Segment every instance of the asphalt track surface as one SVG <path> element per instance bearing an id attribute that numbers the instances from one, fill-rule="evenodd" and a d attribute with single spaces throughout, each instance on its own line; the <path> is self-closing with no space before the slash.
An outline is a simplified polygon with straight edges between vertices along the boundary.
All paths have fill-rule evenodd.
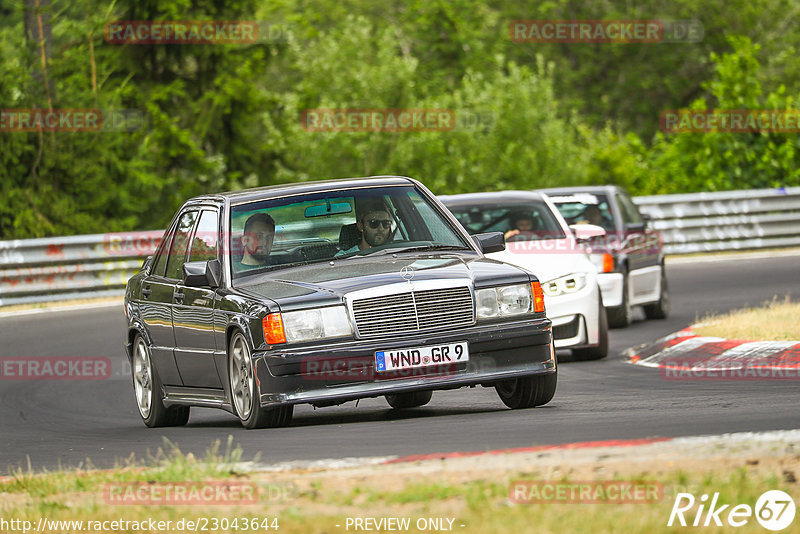
<path id="1" fill-rule="evenodd" d="M 36 470 L 91 464 L 97 467 L 111 467 L 132 455 L 143 461 L 164 445 L 164 437 L 177 444 L 183 452 L 204 453 L 215 440 L 224 443 L 231 434 L 248 459 L 258 458 L 259 463 L 499 449 L 585 441 L 700 435 L 800 428 L 798 382 L 757 381 L 707 382 L 664 380 L 658 370 L 628 365 L 621 354 L 628 347 L 647 342 L 685 327 L 707 313 L 760 304 L 774 296 L 800 298 L 800 255 L 755 258 L 723 257 L 709 261 L 669 262 L 667 269 L 673 302 L 670 319 L 646 322 L 640 309 L 634 315 L 636 322 L 626 329 L 610 331 L 611 353 L 605 361 L 571 362 L 566 354 L 559 357 L 559 383 L 555 398 L 545 407 L 514 411 L 505 409 L 493 389 L 479 388 L 436 392 L 430 405 L 401 413 L 391 411 L 382 398 L 315 410 L 309 405 L 298 406 L 290 428 L 245 431 L 231 414 L 216 410 L 194 408 L 187 427 L 147 430 L 137 414 L 130 377 L 123 374 L 125 320 L 120 306 L 0 318 L 0 356 L 106 356 L 112 359 L 116 374 L 104 381 L 36 381 L 0 380 L 0 475 L 12 467 L 31 465 Z"/>

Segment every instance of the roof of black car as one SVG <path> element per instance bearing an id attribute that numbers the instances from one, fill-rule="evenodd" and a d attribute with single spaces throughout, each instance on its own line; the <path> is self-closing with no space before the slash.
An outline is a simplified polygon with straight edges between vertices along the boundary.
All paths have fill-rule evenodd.
<path id="1" fill-rule="evenodd" d="M 500 191 L 498 192 L 492 192 L 470 193 L 451 195 L 441 195 L 437 197 L 447 206 L 463 206 L 478 205 L 489 202 L 494 202 L 512 205 L 533 201 L 540 201 L 544 198 L 539 192 L 527 191 Z"/>
<path id="2" fill-rule="evenodd" d="M 410 185 L 414 183 L 410 178 L 398 176 L 372 176 L 368 177 L 323 180 L 303 182 L 279 184 L 235 191 L 204 195 L 190 199 L 191 201 L 208 200 L 228 200 L 234 204 L 278 196 L 282 194 L 297 194 L 312 193 L 330 190 L 348 189 L 368 186 L 375 187 L 403 185 Z"/>

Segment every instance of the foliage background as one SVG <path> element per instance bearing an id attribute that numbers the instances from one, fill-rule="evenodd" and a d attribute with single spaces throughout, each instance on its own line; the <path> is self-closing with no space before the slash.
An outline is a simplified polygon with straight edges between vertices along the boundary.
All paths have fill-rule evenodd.
<path id="1" fill-rule="evenodd" d="M 623 184 L 634 195 L 800 185 L 800 140 L 790 134 L 663 134 L 658 131 L 661 110 L 681 108 L 796 108 L 800 75 L 798 0 L 658 0 L 639 2 L 408 0 L 271 0 L 1 0 L 0 5 L 0 108 L 64 108 L 138 109 L 146 115 L 146 125 L 131 133 L 28 133 L 0 130 L 0 239 L 163 228 L 180 203 L 191 195 L 276 183 L 373 174 L 401 174 L 419 178 L 437 194 L 471 191 L 602 183 Z M 516 44 L 509 39 L 508 24 L 514 19 L 699 19 L 706 36 L 700 43 L 616 44 Z M 114 45 L 103 41 L 103 25 L 114 20 L 258 20 L 288 28 L 286 42 L 243 45 Z M 309 108 L 449 108 L 492 117 L 490 123 L 449 132 L 313 133 L 301 128 L 300 113 Z M 43 18 L 44 40 L 37 34 L 36 14 Z"/>

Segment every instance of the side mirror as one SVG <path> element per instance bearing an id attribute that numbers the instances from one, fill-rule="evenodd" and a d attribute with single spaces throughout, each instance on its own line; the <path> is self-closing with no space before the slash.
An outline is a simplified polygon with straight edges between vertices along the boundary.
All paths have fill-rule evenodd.
<path id="1" fill-rule="evenodd" d="M 501 232 L 491 232 L 489 233 L 485 233 L 473 235 L 472 238 L 484 254 L 495 252 L 499 252 L 505 250 L 505 243 L 504 234 Z"/>
<path id="2" fill-rule="evenodd" d="M 590 224 L 572 224 L 570 228 L 578 241 L 588 241 L 592 239 L 605 236 L 607 232 L 602 227 Z"/>
<path id="3" fill-rule="evenodd" d="M 641 216 L 644 222 L 644 228 L 647 229 L 652 227 L 652 220 L 653 220 L 651 215 L 645 213 L 641 213 Z"/>
<path id="4" fill-rule="evenodd" d="M 218 260 L 212 260 L 208 261 L 200 261 L 183 263 L 183 284 L 188 287 L 204 287 L 215 288 L 219 287 L 221 279 L 221 267 Z"/>

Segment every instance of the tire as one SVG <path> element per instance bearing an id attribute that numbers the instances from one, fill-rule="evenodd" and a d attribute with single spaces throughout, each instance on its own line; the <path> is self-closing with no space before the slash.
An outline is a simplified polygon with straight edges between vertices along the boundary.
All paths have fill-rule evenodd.
<path id="1" fill-rule="evenodd" d="M 270 407 L 265 408 L 260 405 L 260 400 L 256 394 L 255 385 L 253 362 L 248 344 L 243 334 L 238 330 L 230 339 L 228 354 L 228 375 L 231 398 L 231 405 L 234 413 L 244 427 L 250 429 L 288 426 L 291 422 L 293 411 L 293 405 Z"/>
<path id="2" fill-rule="evenodd" d="M 432 397 L 432 391 L 428 390 L 429 391 L 416 391 L 407 393 L 403 393 L 385 396 L 386 400 L 391 407 L 395 409 L 405 409 L 419 407 L 429 403 Z"/>
<path id="3" fill-rule="evenodd" d="M 146 426 L 150 428 L 172 426 L 183 426 L 188 422 L 190 411 L 190 406 L 175 406 L 168 408 L 164 405 L 161 397 L 162 385 L 159 377 L 153 365 L 150 351 L 141 334 L 137 334 L 133 344 L 132 371 L 132 377 L 137 408 L 142 419 Z"/>
<path id="4" fill-rule="evenodd" d="M 573 349 L 572 353 L 577 359 L 590 360 L 607 358 L 609 346 L 608 325 L 607 313 L 606 310 L 600 302 L 599 307 L 599 319 L 598 323 L 599 337 L 597 346 L 578 349 Z"/>
<path id="5" fill-rule="evenodd" d="M 632 321 L 632 308 L 628 296 L 628 272 L 623 272 L 622 304 L 620 306 L 607 308 L 607 321 L 610 328 L 624 328 L 630 325 Z"/>
<path id="6" fill-rule="evenodd" d="M 557 384 L 557 372 L 537 375 L 502 381 L 496 384 L 495 388 L 502 402 L 511 409 L 522 409 L 545 405 L 552 399 L 555 393 Z"/>
<path id="7" fill-rule="evenodd" d="M 668 285 L 666 274 L 664 266 L 661 267 L 661 286 L 659 298 L 657 302 L 643 306 L 645 314 L 648 319 L 665 319 L 668 317 L 670 310 L 670 301 Z"/>

